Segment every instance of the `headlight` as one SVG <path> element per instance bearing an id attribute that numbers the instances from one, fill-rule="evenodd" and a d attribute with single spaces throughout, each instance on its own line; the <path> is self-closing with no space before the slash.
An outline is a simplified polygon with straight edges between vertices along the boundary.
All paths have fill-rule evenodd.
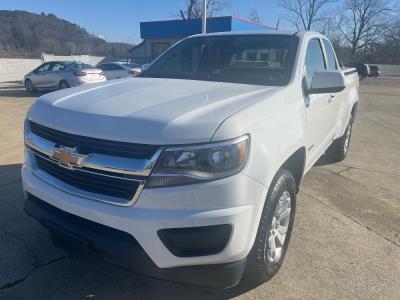
<path id="1" fill-rule="evenodd" d="M 167 148 L 163 151 L 154 168 L 146 187 L 157 187 L 188 184 L 219 179 L 233 175 L 241 171 L 247 160 L 249 149 L 249 135 L 224 142 Z"/>

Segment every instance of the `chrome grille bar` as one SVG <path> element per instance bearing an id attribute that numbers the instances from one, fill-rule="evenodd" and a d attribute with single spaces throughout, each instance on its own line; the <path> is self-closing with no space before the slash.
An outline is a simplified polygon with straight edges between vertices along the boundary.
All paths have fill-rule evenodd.
<path id="1" fill-rule="evenodd" d="M 124 157 L 119 157 L 93 153 L 89 154 L 87 158 L 83 163 L 82 167 L 90 168 L 91 169 L 136 176 L 149 176 L 154 165 L 162 151 L 160 147 L 150 159 L 136 159 Z M 49 157 L 51 157 L 56 144 L 30 132 L 26 132 L 25 141 L 25 145 L 30 148 Z"/>
<path id="2" fill-rule="evenodd" d="M 25 130 L 25 144 L 27 148 L 27 162 L 31 167 L 34 174 L 47 183 L 63 191 L 71 194 L 89 199 L 120 206 L 131 206 L 137 201 L 144 187 L 149 175 L 163 149 L 160 147 L 150 159 L 138 159 L 126 157 L 120 157 L 95 153 L 91 153 L 87 155 L 85 160 L 80 167 L 71 168 L 82 173 L 93 174 L 100 176 L 104 176 L 105 180 L 110 177 L 129 180 L 138 184 L 138 187 L 132 199 L 124 199 L 112 196 L 80 189 L 57 178 L 46 172 L 40 168 L 36 161 L 36 157 L 42 158 L 60 168 L 65 168 L 52 158 L 53 154 L 53 149 L 59 145 L 33 133 L 26 125 Z"/>

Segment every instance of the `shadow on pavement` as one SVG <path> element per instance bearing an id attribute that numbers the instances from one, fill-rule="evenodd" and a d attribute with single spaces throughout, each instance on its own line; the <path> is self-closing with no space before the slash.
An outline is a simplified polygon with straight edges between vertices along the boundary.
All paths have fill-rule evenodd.
<path id="1" fill-rule="evenodd" d="M 38 97 L 44 94 L 46 93 L 44 92 L 36 92 L 30 93 L 26 92 L 26 91 L 22 83 L 22 81 L 3 81 L 5 82 L 0 82 L 0 96 L 3 97 Z"/>
<path id="2" fill-rule="evenodd" d="M 0 165 L 0 194 L 3 186 L 9 183 L 14 182 L 20 180 L 21 166 L 23 165 L 19 164 L 13 164 L 9 165 Z"/>

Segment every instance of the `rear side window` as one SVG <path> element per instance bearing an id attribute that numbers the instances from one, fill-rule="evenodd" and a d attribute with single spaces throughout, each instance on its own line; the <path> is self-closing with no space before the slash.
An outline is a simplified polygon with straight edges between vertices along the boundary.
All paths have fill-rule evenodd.
<path id="1" fill-rule="evenodd" d="M 50 63 L 45 63 L 47 64 L 44 64 L 37 69 L 37 73 L 38 72 L 48 71 L 50 67 Z"/>
<path id="2" fill-rule="evenodd" d="M 306 75 L 307 85 L 308 89 L 311 85 L 311 82 L 313 74 L 318 71 L 322 71 L 326 70 L 326 67 L 323 53 L 320 42 L 318 39 L 312 39 L 309 43 L 307 48 L 305 64 L 306 68 Z"/>
<path id="3" fill-rule="evenodd" d="M 328 70 L 337 70 L 338 68 L 338 66 L 335 57 L 334 51 L 332 46 L 330 42 L 329 41 L 324 39 L 323 41 L 324 47 L 326 51 L 327 61 L 328 66 Z"/>
<path id="4" fill-rule="evenodd" d="M 52 69 L 52 71 L 60 71 L 65 69 L 65 66 L 62 64 L 58 63 L 54 63 Z"/>

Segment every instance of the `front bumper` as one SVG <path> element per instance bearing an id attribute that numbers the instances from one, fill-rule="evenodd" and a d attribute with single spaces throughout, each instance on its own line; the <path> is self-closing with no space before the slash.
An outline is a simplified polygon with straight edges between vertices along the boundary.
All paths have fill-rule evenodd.
<path id="1" fill-rule="evenodd" d="M 213 287 L 212 282 L 200 282 L 197 274 L 208 274 L 209 270 L 231 282 L 218 283 L 219 288 L 234 285 L 242 273 L 244 262 L 253 245 L 263 204 L 267 192 L 266 187 L 242 173 L 217 181 L 185 186 L 154 189 L 144 189 L 135 205 L 127 207 L 121 207 L 83 198 L 61 190 L 42 180 L 33 173 L 29 165 L 24 165 L 22 169 L 22 177 L 24 190 L 44 203 L 59 211 L 86 221 L 118 231 L 128 236 L 136 243 L 135 250 L 130 246 L 122 246 L 117 249 L 126 249 L 119 253 L 112 253 L 111 257 L 117 258 L 121 257 L 127 258 L 127 265 L 141 273 L 163 278 L 163 274 L 176 281 Z M 165 229 L 209 226 L 227 224 L 232 225 L 232 231 L 226 246 L 221 252 L 209 255 L 182 257 L 176 256 L 168 249 L 159 236 L 159 231 Z M 28 213 L 38 219 L 50 219 L 46 224 L 55 224 L 55 227 L 67 228 L 67 232 L 73 232 L 79 236 L 83 235 L 85 239 L 95 244 L 82 227 L 70 229 L 59 217 L 58 213 L 52 216 L 54 210 L 50 209 L 44 218 L 38 215 L 26 206 Z M 144 255 L 149 262 L 140 267 L 134 265 Z M 99 234 L 94 240 L 104 239 L 114 245 L 115 241 Z M 189 279 L 191 271 L 195 279 Z M 231 275 L 224 274 L 228 269 Z"/>
<path id="2" fill-rule="evenodd" d="M 214 288 L 225 288 L 233 286 L 239 283 L 246 265 L 246 259 L 237 262 L 222 264 L 170 268 L 158 268 L 146 254 L 136 240 L 130 235 L 124 232 L 84 219 L 63 211 L 33 196 L 28 194 L 25 204 L 25 210 L 27 214 L 36 219 L 44 226 L 48 229 L 55 244 L 73 252 L 102 258 L 122 267 L 141 274 L 166 280 Z"/>

